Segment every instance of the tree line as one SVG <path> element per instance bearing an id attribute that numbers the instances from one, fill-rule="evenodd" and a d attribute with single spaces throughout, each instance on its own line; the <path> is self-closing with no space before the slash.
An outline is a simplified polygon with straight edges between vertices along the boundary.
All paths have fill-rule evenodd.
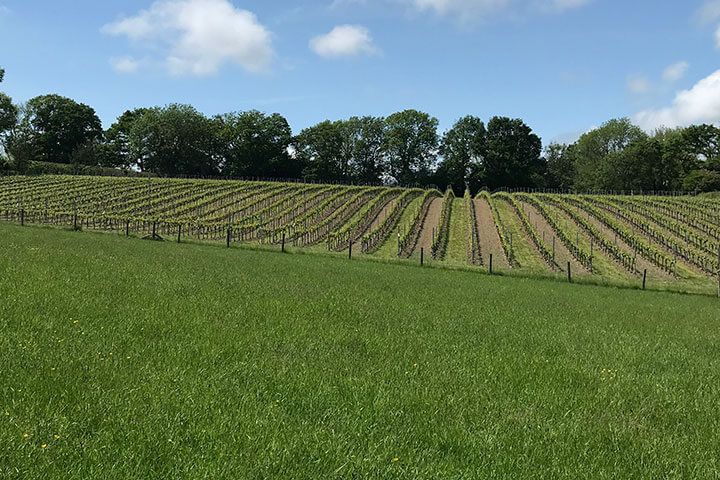
<path id="1" fill-rule="evenodd" d="M 286 119 L 278 113 L 268 114 L 254 110 L 207 117 L 189 105 L 174 104 L 163 107 L 140 108 L 124 112 L 106 131 L 92 107 L 58 95 L 42 95 L 16 106 L 7 95 L 0 93 L 0 144 L 4 153 L 0 168 L 25 173 L 35 162 L 101 167 L 167 176 L 253 177 L 351 183 L 452 186 L 459 194 L 467 187 L 474 191 L 484 188 L 537 188 L 579 190 L 720 190 L 720 129 L 708 124 L 679 129 L 662 129 L 649 135 L 626 119 L 613 120 L 581 136 L 577 142 L 567 145 L 552 143 L 543 150 L 541 139 L 520 119 L 493 117 L 487 123 L 475 116 L 465 116 L 440 135 L 437 119 L 426 113 L 408 109 L 385 117 L 366 116 L 318 123 L 294 135 Z M 5 74 L 0 68 L 0 82 Z"/>

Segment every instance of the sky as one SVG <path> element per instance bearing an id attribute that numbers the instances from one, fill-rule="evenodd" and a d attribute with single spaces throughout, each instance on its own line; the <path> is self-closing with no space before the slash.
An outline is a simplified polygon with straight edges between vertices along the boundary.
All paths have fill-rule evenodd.
<path id="1" fill-rule="evenodd" d="M 385 116 L 407 108 L 423 110 L 438 118 L 441 130 L 449 128 L 460 117 L 471 114 L 486 120 L 496 115 L 522 118 L 545 142 L 570 140 L 610 119 L 627 116 L 647 130 L 698 123 L 720 123 L 720 0 L 297 0 L 0 0 L 0 66 L 6 69 L 6 80 L 0 87 L 18 103 L 48 92 L 63 95 L 94 107 L 106 128 L 126 109 L 188 102 L 207 115 L 253 109 L 284 114 L 295 132 L 324 120 L 361 115 Z"/>

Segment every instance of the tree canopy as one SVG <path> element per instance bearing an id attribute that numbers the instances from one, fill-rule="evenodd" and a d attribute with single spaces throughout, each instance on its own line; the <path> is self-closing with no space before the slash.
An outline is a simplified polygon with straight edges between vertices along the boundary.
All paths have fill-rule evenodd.
<path id="1" fill-rule="evenodd" d="M 100 141 L 103 137 L 103 131 L 100 120 L 92 108 L 68 98 L 57 95 L 44 95 L 29 100 L 25 106 L 17 127 L 36 153 L 40 160 L 58 163 L 72 163 L 73 152 L 81 146 L 87 143 Z"/>
<path id="2" fill-rule="evenodd" d="M 472 114 L 461 118 L 439 136 L 437 118 L 412 108 L 385 117 L 357 116 L 339 120 L 325 120 L 305 128 L 294 136 L 288 120 L 280 114 L 252 110 L 208 117 L 189 105 L 174 104 L 163 107 L 139 108 L 123 112 L 105 131 L 92 107 L 55 94 L 38 96 L 19 106 L 0 91 L 0 144 L 6 160 L 0 159 L 0 168 L 23 172 L 33 161 L 108 167 L 165 175 L 282 178 L 302 178 L 315 181 L 371 184 L 434 185 L 442 189 L 452 187 L 459 195 L 468 186 L 474 193 L 483 188 L 547 188 L 580 191 L 607 190 L 685 190 L 704 191 L 720 189 L 720 128 L 707 124 L 645 132 L 626 118 L 614 119 L 586 133 L 571 145 L 551 143 L 543 150 L 541 140 L 522 119 L 497 116 L 486 122 Z M 0 67 L 0 83 L 5 71 Z"/>

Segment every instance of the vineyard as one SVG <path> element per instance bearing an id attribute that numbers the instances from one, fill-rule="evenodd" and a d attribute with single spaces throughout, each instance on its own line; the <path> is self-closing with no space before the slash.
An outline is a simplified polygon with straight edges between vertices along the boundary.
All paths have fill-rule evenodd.
<path id="1" fill-rule="evenodd" d="M 312 184 L 205 180 L 117 178 L 68 176 L 0 177 L 0 220 L 25 225 L 45 225 L 78 230 L 96 230 L 122 235 L 181 242 L 216 242 L 231 246 L 240 244 L 317 251 L 462 267 L 510 275 L 552 276 L 611 284 L 626 284 L 703 293 L 715 293 L 720 275 L 720 200 L 700 197 L 676 197 L 565 195 L 537 193 L 466 193 L 461 199 L 449 191 Z"/>

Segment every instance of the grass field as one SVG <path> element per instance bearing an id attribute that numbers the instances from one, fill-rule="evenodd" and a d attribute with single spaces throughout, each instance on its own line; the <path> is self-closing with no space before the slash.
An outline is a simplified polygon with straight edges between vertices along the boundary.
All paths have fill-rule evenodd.
<path id="1" fill-rule="evenodd" d="M 555 282 L 310 255 L 298 255 L 145 241 L 117 236 L 0 224 L 0 479 L 347 478 L 717 478 L 720 468 L 716 446 L 720 444 L 720 308 L 716 298 L 565 284 Z"/>

